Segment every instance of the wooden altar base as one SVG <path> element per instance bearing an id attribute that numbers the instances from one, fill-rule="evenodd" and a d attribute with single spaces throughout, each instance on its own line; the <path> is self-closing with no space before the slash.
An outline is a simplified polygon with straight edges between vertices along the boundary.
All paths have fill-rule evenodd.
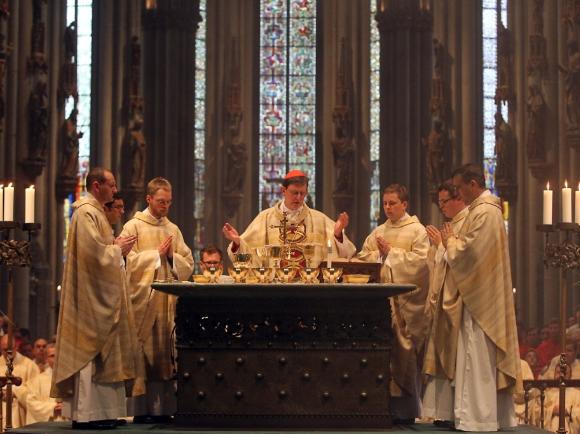
<path id="1" fill-rule="evenodd" d="M 192 433 L 231 434 L 233 430 L 217 430 L 189 429 L 167 425 L 150 425 L 144 424 L 134 425 L 130 423 L 126 425 L 110 431 L 105 431 L 118 434 L 134 434 L 146 432 L 153 432 L 157 434 L 175 434 Z M 43 423 L 38 423 L 16 429 L 11 432 L 25 434 L 38 434 L 43 433 L 50 434 L 73 433 L 102 434 L 103 431 L 81 430 L 72 430 L 70 422 L 47 422 Z M 451 433 L 451 431 L 426 423 L 417 423 L 417 424 L 406 426 L 394 426 L 390 429 L 386 430 L 363 430 L 358 431 L 354 429 L 346 431 L 330 430 L 320 431 L 326 434 L 343 433 L 347 433 L 351 434 L 372 432 L 393 434 L 415 432 L 426 434 L 437 433 Z M 238 433 L 249 433 L 270 434 L 291 432 L 297 434 L 311 434 L 313 430 L 304 431 L 286 430 L 262 430 L 258 431 L 244 430 L 239 430 Z M 548 432 L 535 427 L 520 425 L 515 430 L 508 432 L 523 434 L 539 434 Z"/>

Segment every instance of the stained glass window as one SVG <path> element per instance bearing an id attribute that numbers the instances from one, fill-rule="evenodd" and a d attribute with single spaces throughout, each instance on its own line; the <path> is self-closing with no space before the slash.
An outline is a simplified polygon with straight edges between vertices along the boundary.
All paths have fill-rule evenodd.
<path id="1" fill-rule="evenodd" d="M 76 51 L 75 58 L 77 70 L 78 101 L 77 130 L 83 135 L 79 140 L 79 169 L 77 186 L 74 194 L 70 194 L 64 201 L 65 245 L 72 213 L 72 203 L 80 198 L 84 191 L 85 179 L 90 166 L 91 108 L 91 81 L 92 49 L 92 32 L 93 0 L 67 0 L 66 13 L 67 26 L 74 22 L 77 30 Z M 73 98 L 69 97 L 65 103 L 65 115 L 67 118 L 75 107 Z"/>
<path id="2" fill-rule="evenodd" d="M 501 110 L 504 120 L 508 122 L 507 106 L 503 105 L 498 106 L 495 102 L 495 94 L 497 85 L 498 65 L 498 35 L 500 21 L 507 29 L 507 0 L 482 0 L 482 21 L 483 55 L 483 124 L 484 128 L 483 137 L 483 161 L 487 187 L 495 193 L 495 172 L 496 166 L 495 143 L 495 115 L 498 109 Z"/>
<path id="3" fill-rule="evenodd" d="M 194 249 L 197 253 L 205 244 L 204 227 L 203 221 L 205 206 L 205 146 L 206 142 L 205 127 L 206 97 L 206 35 L 207 31 L 206 20 L 206 0 L 200 0 L 199 8 L 202 19 L 196 34 L 195 69 L 195 119 L 194 117 L 195 131 L 194 166 L 194 227 Z"/>
<path id="4" fill-rule="evenodd" d="M 381 206 L 382 200 L 381 196 L 380 179 L 379 153 L 380 145 L 380 41 L 377 22 L 375 18 L 377 2 L 376 0 L 369 0 L 370 4 L 370 137 L 370 163 L 372 169 L 370 183 L 370 226 L 371 232 L 379 223 Z"/>
<path id="5" fill-rule="evenodd" d="M 316 204 L 315 174 L 316 149 L 315 132 L 316 64 L 316 0 L 260 0 L 260 85 L 259 142 L 259 203 L 261 210 L 272 206 L 280 197 L 280 181 L 288 170 L 299 169 L 306 173 L 310 180 L 309 186 L 310 204 Z"/>

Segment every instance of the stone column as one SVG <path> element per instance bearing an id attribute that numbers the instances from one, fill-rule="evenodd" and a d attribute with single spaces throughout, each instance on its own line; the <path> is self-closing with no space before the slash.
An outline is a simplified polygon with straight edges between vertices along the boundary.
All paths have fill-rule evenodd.
<path id="1" fill-rule="evenodd" d="M 176 0 L 169 2 L 165 1 L 157 3 L 157 8 L 145 10 L 143 16 L 144 36 L 143 43 L 144 65 L 144 76 L 145 136 L 148 143 L 148 157 L 146 175 L 147 180 L 160 175 L 166 178 L 174 185 L 172 209 L 169 216 L 180 228 L 187 244 L 193 246 L 193 173 L 194 151 L 194 79 L 195 31 L 199 18 L 198 9 L 199 5 L 196 0 Z"/>
<path id="2" fill-rule="evenodd" d="M 424 165 L 425 154 L 422 148 L 421 138 L 426 136 L 430 128 L 429 103 L 431 80 L 432 18 L 429 2 L 401 0 L 380 1 L 377 16 L 381 41 L 381 157 L 380 170 L 382 187 L 392 183 L 406 184 L 410 191 L 409 213 L 422 215 L 424 210 L 430 209 Z"/>

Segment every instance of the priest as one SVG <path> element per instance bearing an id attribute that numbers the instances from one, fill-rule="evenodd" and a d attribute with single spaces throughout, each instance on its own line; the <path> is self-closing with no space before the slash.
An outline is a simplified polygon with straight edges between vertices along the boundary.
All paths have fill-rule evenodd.
<path id="1" fill-rule="evenodd" d="M 437 227 L 428 224 L 427 231 L 431 245 L 428 257 L 428 263 L 430 267 L 430 284 L 428 300 L 426 306 L 426 318 L 430 321 L 423 371 L 428 377 L 423 399 L 423 417 L 428 417 L 448 426 L 453 426 L 453 391 L 452 387 L 455 371 L 457 339 L 459 324 L 456 313 L 461 307 L 457 302 L 457 290 L 445 258 L 445 247 L 443 246 L 441 232 Z M 438 202 L 440 210 L 450 224 L 455 234 L 459 232 L 468 214 L 468 210 L 453 184 L 445 181 L 438 189 Z"/>
<path id="2" fill-rule="evenodd" d="M 136 240 L 135 236 L 125 236 L 114 238 L 103 208 L 105 203 L 112 201 L 116 188 L 116 182 L 112 173 L 105 169 L 97 167 L 90 170 L 86 178 L 87 196 L 72 204 L 74 211 L 67 241 L 67 256 L 63 279 L 56 345 L 57 351 L 52 380 L 51 397 L 63 399 L 63 414 L 73 420 L 73 428 L 84 429 L 110 429 L 116 426 L 116 419 L 126 415 L 125 384 L 133 381 L 136 375 L 134 327 L 131 321 L 124 281 L 123 256 L 129 252 Z"/>
<path id="3" fill-rule="evenodd" d="M 292 250 L 286 253 L 281 261 L 281 265 L 305 265 L 306 263 L 302 246 L 307 243 L 311 243 L 315 246 L 313 258 L 308 258 L 314 264 L 320 263 L 324 258 L 350 258 L 356 253 L 356 248 L 346 235 L 344 231 L 349 222 L 349 215 L 343 211 L 335 222 L 321 212 L 307 206 L 304 202 L 308 192 L 308 177 L 300 170 L 291 170 L 284 178 L 282 185 L 283 199 L 272 207 L 263 211 L 255 218 L 241 235 L 231 224 L 225 223 L 223 230 L 224 237 L 231 241 L 228 248 L 228 254 L 233 262 L 235 253 L 255 253 L 255 249 L 267 245 L 280 245 L 286 242 L 292 244 Z M 255 266 L 260 266 L 260 258 L 254 256 L 252 261 Z"/>
<path id="4" fill-rule="evenodd" d="M 413 284 L 418 287 L 410 293 L 391 298 L 391 307 L 394 331 L 396 335 L 392 356 L 391 371 L 394 380 L 391 384 L 391 412 L 395 421 L 400 424 L 411 423 L 421 414 L 421 361 L 426 331 L 426 323 L 424 315 L 425 303 L 429 282 L 429 272 L 427 264 L 429 241 L 425 228 L 416 216 L 411 216 L 407 213 L 408 201 L 408 191 L 405 186 L 398 184 L 391 184 L 383 190 L 383 207 L 388 218 L 386 222 L 375 229 L 366 239 L 358 257 L 365 262 L 381 262 L 381 281 L 387 283 Z"/>
<path id="5" fill-rule="evenodd" d="M 193 270 L 193 258 L 191 250 L 185 243 L 180 229 L 167 218 L 172 201 L 172 187 L 169 181 L 158 176 L 148 183 L 146 200 L 148 205 L 144 211 L 135 213 L 134 217 L 125 224 L 121 236 L 136 236 L 137 241 L 127 256 L 127 276 L 139 339 L 145 360 L 146 394 L 134 399 L 134 423 L 165 423 L 170 421 L 172 414 L 176 411 L 175 388 L 172 359 L 173 345 L 170 338 L 174 325 L 175 297 L 152 289 L 151 285 L 154 280 L 188 280 Z"/>
<path id="6" fill-rule="evenodd" d="M 459 325 L 456 350 L 454 402 L 454 429 L 469 431 L 491 431 L 514 428 L 517 423 L 512 395 L 522 389 L 522 385 L 513 297 L 508 244 L 500 202 L 486 187 L 483 171 L 479 165 L 467 164 L 455 170 L 453 174 L 453 183 L 457 188 L 460 196 L 468 206 L 469 212 L 461 229 L 456 233 L 450 224 L 446 224 L 441 232 L 443 244 L 446 248 L 446 260 L 456 289 L 455 302 L 457 307 L 451 320 Z"/>

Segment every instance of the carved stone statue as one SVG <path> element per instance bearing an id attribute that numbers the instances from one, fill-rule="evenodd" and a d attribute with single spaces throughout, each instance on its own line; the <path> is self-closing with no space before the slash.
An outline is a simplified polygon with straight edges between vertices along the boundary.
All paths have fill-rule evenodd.
<path id="1" fill-rule="evenodd" d="M 577 41 L 573 40 L 569 40 L 567 45 L 568 47 L 568 69 L 560 66 L 560 70 L 565 74 L 566 112 L 566 116 L 569 129 L 574 130 L 580 129 L 580 54 Z"/>
<path id="2" fill-rule="evenodd" d="M 433 127 L 426 140 L 423 138 L 423 143 L 426 148 L 427 158 L 427 179 L 431 185 L 436 186 L 443 181 L 445 163 L 444 156 L 445 146 L 447 141 L 445 135 L 442 122 L 436 119 L 433 122 Z"/>
<path id="3" fill-rule="evenodd" d="M 355 150 L 354 144 L 351 138 L 344 138 L 342 139 L 332 141 L 335 173 L 335 188 L 334 193 L 348 194 L 352 193 L 354 176 Z"/>
<path id="4" fill-rule="evenodd" d="M 544 160 L 545 133 L 546 119 L 546 104 L 539 85 L 529 85 L 529 94 L 527 102 L 527 132 L 526 143 L 528 160 Z"/>
<path id="5" fill-rule="evenodd" d="M 247 156 L 247 152 L 246 145 L 237 140 L 234 140 L 225 146 L 225 158 L 226 170 L 225 177 L 224 192 L 229 193 L 240 192 L 243 187 L 245 179 L 245 171 Z"/>
<path id="6" fill-rule="evenodd" d="M 79 169 L 79 139 L 83 137 L 83 133 L 77 131 L 77 119 L 78 111 L 75 107 L 71 112 L 68 118 L 64 122 L 61 129 L 61 146 L 62 152 L 61 161 L 59 169 L 59 176 L 71 179 L 76 179 Z"/>
<path id="7" fill-rule="evenodd" d="M 77 34 L 76 23 L 72 22 L 66 29 L 64 33 L 64 61 L 62 68 L 60 80 L 59 97 L 60 103 L 63 103 L 67 98 L 72 96 L 75 102 L 75 107 L 78 100 L 78 90 L 76 69 L 77 43 Z"/>
<path id="8" fill-rule="evenodd" d="M 69 63 L 73 63 L 73 58 L 76 58 L 77 52 L 77 33 L 76 22 L 72 21 L 66 28 L 64 34 L 64 54 L 65 62 Z"/>
<path id="9" fill-rule="evenodd" d="M 28 109 L 29 113 L 29 154 L 27 158 L 45 160 L 48 144 L 48 103 L 47 84 L 43 81 L 38 81 L 29 98 L 29 105 Z"/>
<path id="10" fill-rule="evenodd" d="M 141 110 L 135 109 L 133 113 L 129 135 L 129 147 L 131 159 L 130 176 L 130 187 L 136 188 L 140 188 L 144 185 L 145 175 L 146 153 L 146 143 L 143 131 L 143 124 L 144 122 Z"/>
<path id="11" fill-rule="evenodd" d="M 140 82 L 141 58 L 141 46 L 139 40 L 137 36 L 133 36 L 131 39 L 130 52 L 131 65 L 130 66 L 130 95 L 136 96 L 140 94 L 139 90 Z"/>
<path id="12" fill-rule="evenodd" d="M 500 181 L 509 182 L 511 181 L 516 162 L 515 157 L 515 137 L 511 128 L 505 121 L 500 112 L 496 112 L 495 117 L 495 137 L 496 141 L 495 146 L 495 151 L 497 164 L 495 173 L 496 183 Z"/>

